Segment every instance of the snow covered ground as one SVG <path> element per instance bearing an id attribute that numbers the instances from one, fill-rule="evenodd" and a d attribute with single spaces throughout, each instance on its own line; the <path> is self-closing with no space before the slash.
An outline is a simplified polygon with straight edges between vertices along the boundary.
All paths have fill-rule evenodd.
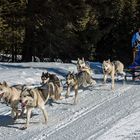
<path id="1" fill-rule="evenodd" d="M 91 67 L 94 71 L 93 76 L 97 82 L 95 86 L 84 89 L 80 89 L 78 95 L 78 101 L 77 105 L 72 105 L 73 101 L 73 96 L 74 92 L 71 90 L 71 97 L 58 101 L 51 106 L 48 104 L 46 105 L 46 109 L 48 113 L 49 120 L 47 125 L 43 123 L 44 119 L 42 113 L 39 109 L 34 109 L 33 114 L 29 128 L 26 130 L 19 130 L 25 124 L 25 119 L 20 118 L 14 122 L 10 116 L 10 112 L 11 108 L 5 105 L 0 103 L 0 140 L 38 140 L 87 140 L 110 140 L 140 140 L 140 91 L 139 82 L 134 82 L 130 80 L 124 83 L 120 80 L 116 82 L 114 91 L 111 90 L 111 85 L 110 81 L 105 85 L 102 84 L 102 71 L 100 63 L 91 63 Z M 10 85 L 23 84 L 35 86 L 39 86 L 41 81 L 40 77 L 42 73 L 48 71 L 57 74 L 60 79 L 63 79 L 63 85 L 65 82 L 65 77 L 68 71 L 72 71 L 77 72 L 75 64 L 53 63 L 0 63 L 0 82 L 6 81 Z M 65 95 L 66 91 L 65 87 L 62 95 Z"/>

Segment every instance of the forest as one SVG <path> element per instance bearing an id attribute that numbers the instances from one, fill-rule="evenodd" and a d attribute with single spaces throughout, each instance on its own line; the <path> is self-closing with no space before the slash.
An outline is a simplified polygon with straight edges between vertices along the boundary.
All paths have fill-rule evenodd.
<path id="1" fill-rule="evenodd" d="M 10 54 L 12 59 L 11 62 L 19 62 L 17 55 L 22 56 L 20 61 L 25 62 L 29 62 L 33 60 L 32 58 L 38 57 L 41 62 L 45 61 L 45 58 L 48 58 L 52 60 L 55 58 L 59 58 L 64 62 L 70 62 L 70 60 L 75 59 L 79 57 L 83 57 L 87 60 L 93 61 L 97 61 L 101 62 L 106 59 L 117 60 L 122 61 L 125 65 L 129 65 L 132 61 L 132 55 L 131 40 L 133 33 L 137 31 L 140 26 L 140 0 L 1 0 L 0 5 L 0 54 Z"/>

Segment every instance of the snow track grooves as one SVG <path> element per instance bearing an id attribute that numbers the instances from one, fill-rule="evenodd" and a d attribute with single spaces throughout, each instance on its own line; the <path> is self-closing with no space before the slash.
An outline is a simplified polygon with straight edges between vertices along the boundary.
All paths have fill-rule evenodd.
<path id="1" fill-rule="evenodd" d="M 71 116 L 67 119 L 61 123 L 54 127 L 48 132 L 47 133 L 45 129 L 42 133 L 37 136 L 30 138 L 32 139 L 39 140 L 37 139 L 42 140 L 48 138 L 46 137 L 51 137 L 51 135 L 52 135 L 58 131 L 64 128 L 73 123 L 77 120 L 83 117 L 94 110 L 101 106 L 102 106 L 108 102 L 109 102 L 115 98 L 118 97 L 118 94 L 121 94 L 125 92 L 131 88 L 133 86 L 126 86 L 128 87 L 123 87 L 119 89 L 114 91 L 115 92 L 114 95 L 113 94 L 110 98 L 106 99 L 105 99 L 101 102 L 99 104 L 84 108 L 81 110 L 77 112 L 75 112 L 75 114 Z M 108 91 L 111 92 L 113 91 Z"/>
<path id="2" fill-rule="evenodd" d="M 39 109 L 33 109 L 33 116 L 30 122 L 29 128 L 24 131 L 20 129 L 26 123 L 25 119 L 20 118 L 13 122 L 13 120 L 9 115 L 11 108 L 3 104 L 0 104 L 0 140 L 32 140 L 70 140 L 84 140 L 88 139 L 95 140 L 100 140 L 101 137 L 107 137 L 104 135 L 110 131 L 117 123 L 131 115 L 133 116 L 133 112 L 138 108 L 140 114 L 140 93 L 139 95 L 140 87 L 140 81 L 135 82 L 128 80 L 124 85 L 121 80 L 115 81 L 115 90 L 111 92 L 111 83 L 109 80 L 106 85 L 102 85 L 102 73 L 98 73 L 93 76 L 97 80 L 97 84 L 95 86 L 82 89 L 79 90 L 78 97 L 78 102 L 76 106 L 71 105 L 73 102 L 73 97 L 74 93 L 72 89 L 71 94 L 69 98 L 57 101 L 52 104 L 53 106 L 46 105 L 45 107 L 48 113 L 48 117 L 49 119 L 47 125 L 43 124 L 44 120 L 42 113 Z M 13 85 L 17 84 L 38 85 L 40 84 L 40 77 L 42 72 L 48 71 L 52 73 L 56 73 L 62 80 L 69 70 L 74 70 L 76 73 L 76 65 L 70 64 L 46 63 L 25 63 L 15 64 L 0 64 L 6 68 L 0 69 L 1 74 L 0 76 L 1 80 L 7 81 L 9 85 Z M 116 135 L 118 136 L 124 132 L 122 128 L 121 131 Z M 64 86 L 63 96 L 65 96 L 66 90 Z M 127 133 L 126 137 L 131 135 Z M 95 64 L 93 63 L 93 69 Z M 140 130 L 136 128 L 135 130 Z M 128 129 L 125 131 L 129 131 Z"/>

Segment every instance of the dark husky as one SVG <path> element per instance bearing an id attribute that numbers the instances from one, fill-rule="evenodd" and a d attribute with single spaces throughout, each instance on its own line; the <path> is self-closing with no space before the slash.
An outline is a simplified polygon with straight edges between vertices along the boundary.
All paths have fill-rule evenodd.
<path id="1" fill-rule="evenodd" d="M 63 86 L 62 88 L 60 80 L 55 74 L 51 74 L 47 72 L 48 73 L 45 73 L 43 72 L 41 77 L 42 83 L 50 88 L 49 90 L 52 92 L 50 94 L 52 95 L 49 97 L 54 97 L 52 98 L 53 100 L 56 99 L 57 100 L 63 98 L 61 97 L 61 93 L 63 90 Z"/>
<path id="2" fill-rule="evenodd" d="M 60 88 L 61 84 L 59 78 L 54 74 L 52 74 L 48 72 L 44 73 L 45 72 L 42 72 L 41 79 L 43 84 L 50 82 L 54 82 L 53 83 L 58 85 Z"/>
<path id="3" fill-rule="evenodd" d="M 69 95 L 70 91 L 70 87 L 73 87 L 75 92 L 74 104 L 76 104 L 77 100 L 76 102 L 77 99 L 78 89 L 80 86 L 86 87 L 88 85 L 92 85 L 96 84 L 95 80 L 93 80 L 89 74 L 85 71 L 81 71 L 81 72 L 75 74 L 70 72 L 68 74 L 66 77 L 67 90 L 66 97 L 66 99 Z"/>

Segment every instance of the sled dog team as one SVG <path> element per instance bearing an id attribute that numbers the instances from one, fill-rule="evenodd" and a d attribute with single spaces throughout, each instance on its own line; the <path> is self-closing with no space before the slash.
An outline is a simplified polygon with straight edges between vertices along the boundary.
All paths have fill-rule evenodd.
<path id="1" fill-rule="evenodd" d="M 12 118 L 16 120 L 18 117 L 24 115 L 22 114 L 26 114 L 26 121 L 25 126 L 21 129 L 26 129 L 29 125 L 31 113 L 33 109 L 38 107 L 43 113 L 45 121 L 46 124 L 48 120 L 47 110 L 46 112 L 45 107 L 46 102 L 47 104 L 48 99 L 52 99 L 52 101 L 58 100 L 64 98 L 60 95 L 63 90 L 62 84 L 60 79 L 54 74 L 52 74 L 48 72 L 44 73 L 44 71 L 41 76 L 41 80 L 42 82 L 40 87 L 30 88 L 25 85 L 17 85 L 10 87 L 6 82 L 0 83 L 0 101 L 5 103 L 8 105 L 12 108 L 11 113 Z M 92 71 L 89 65 L 85 62 L 84 58 L 80 59 L 78 57 L 77 64 L 77 73 L 71 72 L 68 73 L 66 77 L 66 84 L 67 86 L 66 93 L 65 97 L 68 98 L 70 93 L 70 89 L 71 87 L 74 89 L 75 93 L 74 100 L 74 104 L 78 103 L 77 102 L 78 88 L 81 86 L 85 87 L 95 85 L 96 81 L 92 78 Z M 112 82 L 112 89 L 114 89 L 114 83 L 115 75 L 119 73 L 123 76 L 125 76 L 124 69 L 124 65 L 119 61 L 114 61 L 112 62 L 109 60 L 105 61 L 104 60 L 102 66 L 104 77 L 103 76 L 104 83 L 106 83 L 107 77 L 109 74 L 111 76 Z M 19 103 L 21 106 L 21 110 L 19 110 Z"/>

